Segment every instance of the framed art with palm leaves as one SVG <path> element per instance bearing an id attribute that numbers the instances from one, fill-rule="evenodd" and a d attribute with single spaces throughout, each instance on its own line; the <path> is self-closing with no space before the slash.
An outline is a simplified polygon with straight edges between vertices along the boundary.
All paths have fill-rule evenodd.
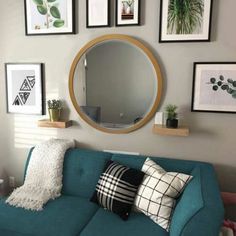
<path id="1" fill-rule="evenodd" d="M 30 35 L 61 34 L 75 34 L 75 0 L 24 0 L 25 4 L 25 17 L 26 35 Z"/>
<path id="2" fill-rule="evenodd" d="M 210 41 L 211 16 L 212 14 L 212 0 L 161 0 L 160 15 L 160 27 L 159 42 L 183 42 L 206 41 L 204 42 Z"/>

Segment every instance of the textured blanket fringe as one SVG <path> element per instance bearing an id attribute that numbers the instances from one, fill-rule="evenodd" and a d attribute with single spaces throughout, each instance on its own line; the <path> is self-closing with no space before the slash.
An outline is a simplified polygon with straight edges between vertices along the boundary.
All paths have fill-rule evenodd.
<path id="1" fill-rule="evenodd" d="M 28 167 L 24 185 L 14 190 L 12 194 L 8 198 L 6 201 L 8 204 L 16 207 L 20 207 L 25 209 L 35 211 L 39 211 L 43 210 L 43 205 L 47 203 L 51 199 L 55 199 L 61 195 L 62 183 L 62 173 L 63 167 L 64 155 L 67 149 L 74 146 L 74 142 L 66 140 L 55 139 L 51 139 L 35 147 L 33 151 Z"/>

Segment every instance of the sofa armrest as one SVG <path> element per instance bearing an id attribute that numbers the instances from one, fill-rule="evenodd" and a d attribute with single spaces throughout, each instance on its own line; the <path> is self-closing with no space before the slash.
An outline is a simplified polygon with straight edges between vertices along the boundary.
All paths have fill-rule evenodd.
<path id="1" fill-rule="evenodd" d="M 170 232 L 170 236 L 218 236 L 219 234 L 220 228 L 223 222 L 224 213 L 224 209 L 220 194 L 219 188 L 213 167 L 209 164 L 202 164 L 195 168 L 190 174 L 194 177 L 188 185 L 185 190 L 176 206 L 173 216 L 171 224 Z"/>

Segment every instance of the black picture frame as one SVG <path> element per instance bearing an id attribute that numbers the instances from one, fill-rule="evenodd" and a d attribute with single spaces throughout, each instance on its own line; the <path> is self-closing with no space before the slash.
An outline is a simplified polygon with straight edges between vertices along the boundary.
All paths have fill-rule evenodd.
<path id="1" fill-rule="evenodd" d="M 45 115 L 45 104 L 44 83 L 44 64 L 42 63 L 5 63 L 5 72 L 6 94 L 6 112 L 9 114 L 15 114 L 36 115 Z M 16 80 L 15 79 L 11 74 L 11 77 L 9 72 L 15 70 L 22 70 L 22 68 L 16 68 L 17 66 L 26 67 L 31 70 L 38 67 L 38 74 L 37 83 L 36 80 L 36 76 L 34 77 L 35 81 L 33 84 L 31 80 L 31 84 L 29 79 L 33 78 L 30 76 L 31 78 L 25 78 L 24 79 L 23 83 L 19 83 L 20 87 L 18 86 L 20 89 L 18 93 L 17 94 L 20 104 L 16 105 L 19 107 L 23 108 L 22 111 L 18 109 L 14 110 L 13 106 L 16 100 L 12 94 L 9 94 L 10 89 L 12 89 L 12 86 L 9 86 L 9 81 L 11 78 L 13 85 L 13 80 Z M 31 103 L 29 106 L 26 104 L 27 100 L 28 99 L 29 99 L 31 94 L 27 95 L 27 97 L 21 96 L 20 93 L 25 92 L 30 93 L 33 89 L 33 88 L 37 86 L 37 87 L 35 94 L 35 101 L 36 105 L 34 107 Z M 26 79 L 29 87 L 28 89 L 22 90 L 23 85 L 25 81 L 25 79 Z M 24 105 L 27 106 L 26 111 L 23 107 Z M 23 101 L 23 99 L 26 99 L 26 101 Z M 15 101 L 12 103 L 13 99 Z M 19 79 L 18 76 L 17 79 Z"/>
<path id="2" fill-rule="evenodd" d="M 122 23 L 124 24 L 119 23 L 119 18 L 118 20 L 119 12 L 119 2 L 123 2 L 120 0 L 116 0 L 115 21 L 115 25 L 118 27 L 134 26 L 140 26 L 141 24 L 141 1 L 139 0 L 133 0 L 136 1 L 138 3 L 137 18 L 137 23 Z"/>
<path id="3" fill-rule="evenodd" d="M 199 35 L 199 39 L 197 36 L 195 36 L 191 38 L 191 34 L 187 35 L 188 34 L 180 34 L 180 38 L 178 39 L 176 33 L 172 39 L 171 38 L 170 36 L 166 36 L 169 34 L 164 35 L 167 37 L 169 37 L 169 39 L 164 39 L 163 36 L 163 22 L 166 22 L 166 25 L 168 20 L 162 20 L 164 19 L 163 8 L 166 7 L 164 4 L 168 4 L 169 2 L 164 0 L 160 0 L 160 7 L 159 34 L 159 43 L 181 43 L 206 42 L 210 42 L 211 40 L 211 32 L 212 18 L 213 4 L 213 0 L 205 0 L 206 4 L 209 4 L 207 8 L 208 8 L 208 14 L 206 15 L 210 16 L 207 18 L 207 28 L 202 31 L 205 31 L 201 39 L 200 35 L 202 34 L 197 34 Z M 168 17 L 167 15 L 166 18 Z M 167 27 L 166 30 L 167 32 Z M 193 33 L 192 36 L 194 35 Z M 181 37 L 182 35 L 182 39 Z"/>
<path id="4" fill-rule="evenodd" d="M 76 0 L 67 0 L 65 1 L 70 1 L 71 8 L 70 9 L 70 15 L 71 15 L 70 19 L 68 19 L 70 22 L 70 26 L 68 30 L 62 31 L 55 31 L 50 32 L 49 30 L 45 30 L 42 32 L 41 33 L 39 28 L 37 33 L 34 29 L 33 29 L 29 27 L 30 24 L 29 19 L 30 21 L 31 17 L 29 17 L 30 12 L 28 12 L 29 6 L 29 0 L 24 0 L 24 6 L 25 24 L 25 35 L 27 36 L 31 36 L 50 35 L 61 35 L 72 34 L 76 34 L 76 9 Z M 53 19 L 57 20 L 56 18 Z M 36 26 L 35 27 L 36 29 Z"/>
<path id="5" fill-rule="evenodd" d="M 235 100 L 236 102 L 236 62 L 232 62 L 194 62 L 193 67 L 193 78 L 192 93 L 191 108 L 191 112 L 198 112 L 219 113 L 227 113 L 236 114 L 236 105 L 228 105 Z M 222 104 L 210 104 L 209 99 L 212 95 L 214 96 L 219 94 L 222 98 Z M 211 93 L 204 94 L 205 98 L 201 100 L 201 91 L 203 86 L 201 86 L 201 78 L 204 82 L 204 85 L 210 87 Z M 205 74 L 209 74 L 207 79 L 205 82 Z M 219 97 L 218 99 L 212 99 L 212 101 L 219 101 Z M 226 99 L 230 100 L 226 104 Z M 234 107 L 234 109 L 229 109 L 229 107 Z M 221 108 L 224 106 L 226 108 Z M 208 101 L 208 104 L 205 102 Z M 199 74 L 201 75 L 199 78 Z M 205 91 L 209 91 L 209 89 Z M 235 76 L 228 76 L 233 75 Z"/>
<path id="6" fill-rule="evenodd" d="M 106 0 L 107 2 L 107 24 L 95 25 L 90 25 L 89 22 L 89 1 L 91 0 L 86 0 L 86 28 L 98 28 L 107 27 L 111 27 L 110 12 L 110 0 Z"/>

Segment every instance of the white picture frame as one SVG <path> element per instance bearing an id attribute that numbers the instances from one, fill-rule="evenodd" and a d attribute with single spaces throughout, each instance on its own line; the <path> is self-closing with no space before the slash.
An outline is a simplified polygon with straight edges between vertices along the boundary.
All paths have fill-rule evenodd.
<path id="1" fill-rule="evenodd" d="M 7 104 L 7 113 L 21 114 L 42 115 L 44 114 L 43 103 L 43 64 L 41 63 L 30 64 L 12 63 L 5 63 L 6 84 Z"/>
<path id="2" fill-rule="evenodd" d="M 86 0 L 86 27 L 89 28 L 106 27 L 110 27 L 110 0 Z"/>

